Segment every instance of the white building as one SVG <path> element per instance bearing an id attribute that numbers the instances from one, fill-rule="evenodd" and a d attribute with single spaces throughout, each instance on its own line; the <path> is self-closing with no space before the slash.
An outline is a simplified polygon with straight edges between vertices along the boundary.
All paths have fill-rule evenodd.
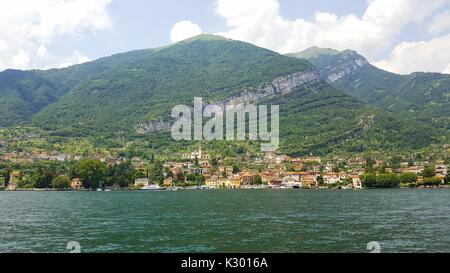
<path id="1" fill-rule="evenodd" d="M 145 187 L 149 186 L 150 182 L 149 184 L 149 179 L 147 178 L 137 178 L 139 179 L 135 179 L 135 187 Z"/>
<path id="2" fill-rule="evenodd" d="M 353 176 L 352 179 L 353 188 L 356 189 L 360 189 L 364 188 L 362 186 L 362 182 L 359 176 Z"/>

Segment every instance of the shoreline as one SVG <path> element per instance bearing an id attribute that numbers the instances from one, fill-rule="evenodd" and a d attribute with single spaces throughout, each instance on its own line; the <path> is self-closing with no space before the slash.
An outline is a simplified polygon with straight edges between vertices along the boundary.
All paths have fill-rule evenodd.
<path id="1" fill-rule="evenodd" d="M 80 192 L 96 192 L 100 193 L 111 192 L 166 192 L 189 191 L 247 191 L 254 190 L 252 191 L 262 190 L 285 191 L 350 191 L 383 190 L 446 190 L 450 189 L 450 186 L 444 186 L 446 187 L 423 188 L 412 188 L 408 187 L 394 188 L 371 188 L 353 189 L 323 188 L 318 189 L 304 188 L 300 189 L 288 188 L 249 188 L 227 189 L 219 189 L 221 188 L 213 189 L 183 189 L 183 188 L 175 190 L 170 189 L 156 190 L 127 189 L 117 189 L 105 191 L 89 190 L 66 190 L 44 189 L 20 189 L 12 190 L 0 189 L 0 192 Z"/>

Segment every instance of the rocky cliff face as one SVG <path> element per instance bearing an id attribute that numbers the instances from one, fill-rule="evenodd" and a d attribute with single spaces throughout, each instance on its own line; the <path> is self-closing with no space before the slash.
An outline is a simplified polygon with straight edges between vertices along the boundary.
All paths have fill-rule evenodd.
<path id="1" fill-rule="evenodd" d="M 170 130 L 172 125 L 172 121 L 161 119 L 157 120 L 156 120 L 145 123 L 139 124 L 135 127 L 136 132 L 140 134 L 144 134 L 148 133 L 164 131 L 168 131 Z"/>
<path id="2" fill-rule="evenodd" d="M 262 99 L 270 98 L 279 95 L 283 95 L 287 94 L 291 92 L 296 88 L 302 85 L 310 82 L 319 80 L 319 76 L 317 73 L 310 71 L 312 72 L 298 72 L 285 76 L 274 79 L 271 83 L 265 83 L 261 85 L 254 90 L 246 90 L 240 94 L 236 96 L 219 101 L 213 102 L 210 104 L 219 105 L 233 105 L 253 103 L 257 102 Z"/>
<path id="3" fill-rule="evenodd" d="M 279 77 L 267 83 L 264 83 L 257 87 L 245 90 L 238 95 L 221 100 L 208 103 L 211 105 L 220 105 L 224 106 L 229 105 L 234 105 L 255 103 L 263 99 L 270 98 L 279 95 L 284 95 L 293 91 L 298 87 L 304 84 L 320 80 L 320 76 L 314 71 L 298 72 L 285 76 Z M 167 117 L 145 123 L 139 124 L 135 127 L 137 133 L 141 134 L 145 134 L 163 131 L 170 131 L 173 121 L 170 117 Z"/>
<path id="4" fill-rule="evenodd" d="M 344 53 L 337 55 L 340 57 L 336 61 L 331 63 L 320 69 L 320 73 L 328 82 L 333 83 L 345 77 L 352 76 L 358 73 L 360 69 L 370 64 L 365 58 L 353 51 L 348 50 L 343 52 Z"/>

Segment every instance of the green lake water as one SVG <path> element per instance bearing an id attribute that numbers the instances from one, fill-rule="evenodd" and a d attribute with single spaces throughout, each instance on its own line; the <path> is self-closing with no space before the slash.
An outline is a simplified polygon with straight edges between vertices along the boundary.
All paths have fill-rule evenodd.
<path id="1" fill-rule="evenodd" d="M 82 252 L 241 252 L 369 252 L 366 245 L 373 240 L 380 243 L 382 252 L 450 252 L 450 190 L 363 190 L 359 191 L 271 190 L 144 192 L 0 192 L 0 252 L 70 252 L 66 248 L 68 242 L 74 241 L 79 242 Z"/>

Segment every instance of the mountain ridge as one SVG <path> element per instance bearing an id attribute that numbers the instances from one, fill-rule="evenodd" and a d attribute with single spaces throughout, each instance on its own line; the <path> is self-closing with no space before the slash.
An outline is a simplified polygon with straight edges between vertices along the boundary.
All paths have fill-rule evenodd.
<path id="1" fill-rule="evenodd" d="M 419 124 L 413 119 L 402 116 L 397 117 L 383 112 L 357 98 L 335 84 L 348 76 L 336 77 L 335 81 L 327 81 L 324 77 L 327 67 L 317 67 L 317 62 L 293 58 L 247 43 L 209 35 L 201 35 L 175 44 L 154 49 L 137 50 L 105 57 L 91 62 L 62 69 L 16 72 L 27 76 L 25 81 L 10 73 L 0 73 L 6 80 L 0 83 L 0 94 L 8 92 L 14 96 L 0 97 L 0 105 L 12 106 L 22 101 L 21 94 L 31 102 L 21 109 L 17 107 L 6 107 L 0 111 L 13 113 L 31 107 L 30 111 L 8 118 L 0 119 L 0 126 L 12 126 L 30 123 L 49 132 L 54 137 L 92 137 L 102 143 L 112 143 L 122 146 L 124 140 L 141 139 L 155 147 L 176 147 L 167 140 L 171 137 L 163 135 L 171 126 L 167 119 L 173 106 L 180 104 L 191 105 L 194 97 L 203 97 L 206 103 L 254 103 L 277 104 L 281 105 L 282 151 L 291 154 L 325 154 L 340 150 L 345 152 L 378 150 L 417 149 L 439 142 L 439 135 L 424 124 Z M 41 93 L 54 95 L 45 99 L 43 104 L 32 104 Z M 342 65 L 355 57 L 355 51 L 345 51 Z M 353 64 L 346 70 L 358 72 L 359 67 L 369 66 L 363 62 L 356 62 L 356 68 Z M 342 53 L 326 50 L 337 58 L 342 57 Z M 320 50 L 315 49 L 314 54 L 321 58 Z M 326 63 L 326 58 L 319 61 Z"/>
<path id="2" fill-rule="evenodd" d="M 401 113 L 407 115 L 411 115 L 417 119 L 427 123 L 432 123 L 436 127 L 450 130 L 450 120 L 449 116 L 450 100 L 450 75 L 438 73 L 422 72 L 416 72 L 406 75 L 400 75 L 380 69 L 371 64 L 362 56 L 355 51 L 348 50 L 340 52 L 336 54 L 328 54 L 323 49 L 323 53 L 306 59 L 314 65 L 323 79 L 340 89 L 362 101 L 367 103 L 395 113 Z M 301 53 L 288 56 L 302 56 Z"/>

